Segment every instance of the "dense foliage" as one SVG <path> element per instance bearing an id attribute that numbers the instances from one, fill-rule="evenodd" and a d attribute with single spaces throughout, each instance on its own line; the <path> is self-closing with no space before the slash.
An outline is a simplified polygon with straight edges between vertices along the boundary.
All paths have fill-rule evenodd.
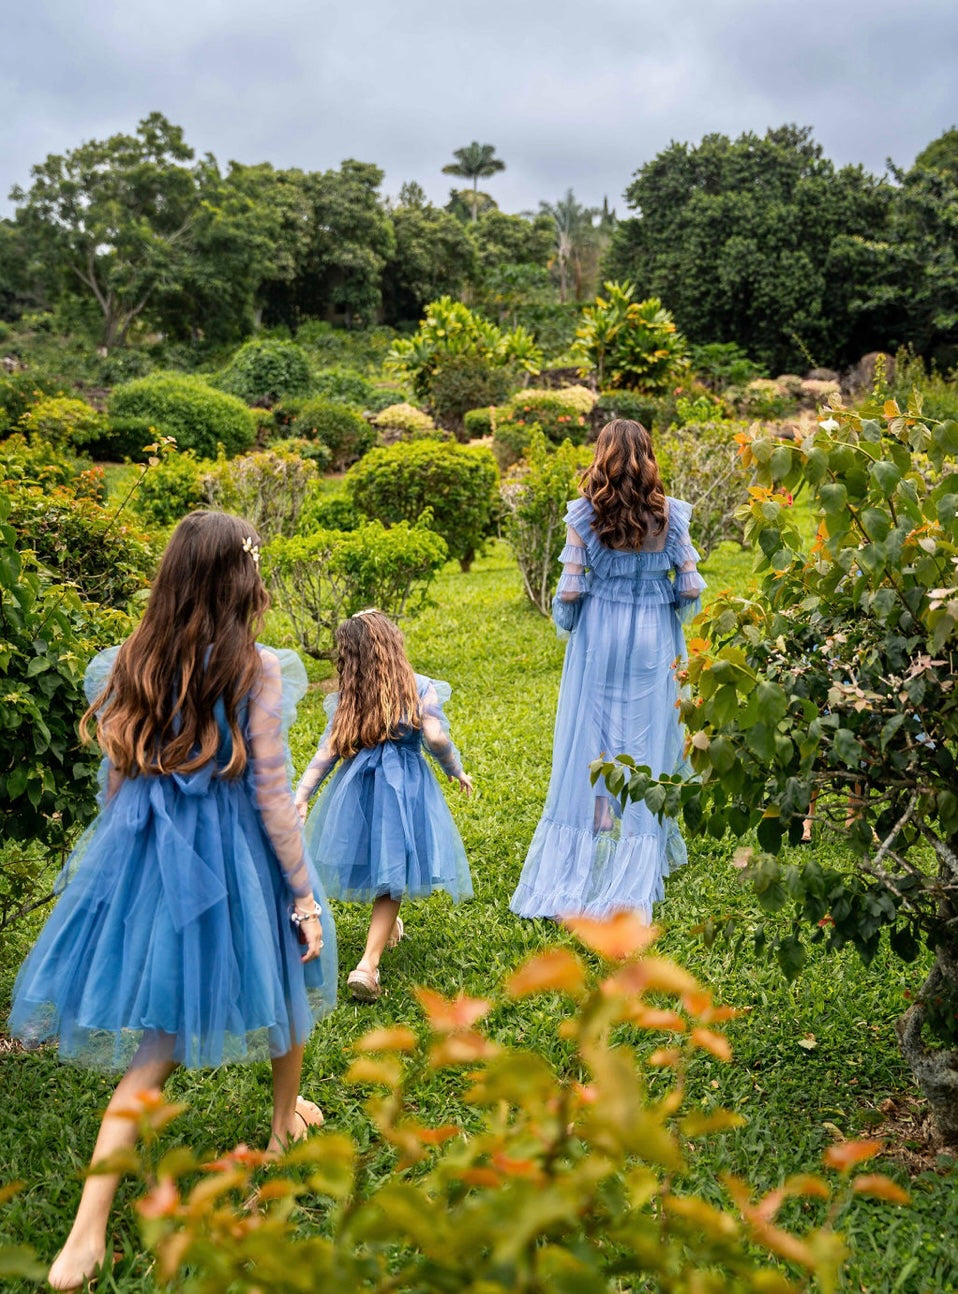
<path id="1" fill-rule="evenodd" d="M 221 445 L 228 454 L 239 453 L 251 447 L 255 437 L 256 426 L 252 413 L 240 399 L 211 387 L 200 378 L 176 373 L 157 373 L 117 386 L 110 396 L 109 411 L 111 418 L 144 419 L 161 435 L 175 438 L 179 449 L 191 449 L 201 456 L 214 457 Z"/>
<path id="2" fill-rule="evenodd" d="M 468 569 L 490 531 L 496 498 L 497 472 L 493 457 L 486 447 L 461 446 L 450 442 L 423 440 L 375 449 L 349 471 L 346 480 L 347 490 L 358 511 L 389 526 L 405 521 L 415 523 L 429 510 L 428 525 L 444 538 L 450 557 L 458 559 L 463 570 Z"/>
<path id="3" fill-rule="evenodd" d="M 273 338 L 257 338 L 246 343 L 237 350 L 224 370 L 216 377 L 216 384 L 220 389 L 238 397 L 247 405 L 272 406 L 285 397 L 308 394 L 311 383 L 310 367 L 305 351 L 294 343 Z"/>
<path id="4" fill-rule="evenodd" d="M 317 472 L 315 464 L 291 451 L 274 449 L 229 459 L 222 457 L 208 467 L 202 478 L 202 487 L 207 500 L 216 509 L 238 515 L 249 521 L 264 541 L 296 532 L 300 512 Z"/>
<path id="5" fill-rule="evenodd" d="M 329 452 L 329 466 L 332 471 L 342 471 L 360 459 L 376 442 L 376 431 L 360 413 L 344 404 L 328 399 L 313 399 L 301 405 L 291 427 L 294 436 L 320 442 Z"/>
<path id="6" fill-rule="evenodd" d="M 575 352 L 587 370 L 593 372 L 598 386 L 619 387 L 655 395 L 673 384 L 683 369 L 687 347 L 685 339 L 678 331 L 670 313 L 656 296 L 636 302 L 634 283 L 606 281 L 603 294 L 583 310 L 576 334 Z"/>

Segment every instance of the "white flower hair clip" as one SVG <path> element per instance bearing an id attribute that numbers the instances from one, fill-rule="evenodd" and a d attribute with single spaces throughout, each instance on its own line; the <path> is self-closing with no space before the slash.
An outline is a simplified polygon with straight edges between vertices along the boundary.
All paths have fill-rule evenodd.
<path id="1" fill-rule="evenodd" d="M 251 557 L 256 568 L 259 569 L 260 559 L 260 546 L 254 542 L 252 536 L 247 536 L 244 540 L 242 546 L 242 551 L 246 553 Z"/>

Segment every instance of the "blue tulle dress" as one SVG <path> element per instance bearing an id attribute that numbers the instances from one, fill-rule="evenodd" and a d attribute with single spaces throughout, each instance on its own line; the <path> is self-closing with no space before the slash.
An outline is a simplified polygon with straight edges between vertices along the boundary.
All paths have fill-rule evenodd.
<path id="1" fill-rule="evenodd" d="M 231 740 L 222 705 L 218 716 L 223 739 L 216 759 L 194 773 L 122 778 L 104 761 L 101 811 L 68 860 L 59 883 L 63 891 L 15 983 L 10 1032 L 29 1045 L 58 1039 L 61 1058 L 109 1069 L 160 1057 L 194 1068 L 280 1056 L 307 1037 L 315 1020 L 335 1005 L 337 971 L 335 932 L 318 879 L 305 856 L 301 827 L 291 798 L 286 733 L 306 687 L 305 671 L 296 653 L 261 649 L 262 678 L 244 704 L 240 717 L 249 753 L 246 773 L 230 781 L 215 774 L 230 758 Z M 324 948 L 319 958 L 305 964 L 288 914 L 294 898 L 306 899 L 312 893 L 323 906 Z M 86 673 L 86 691 L 91 701 L 102 692 L 119 648 L 97 655 Z"/>
<path id="2" fill-rule="evenodd" d="M 673 663 L 685 653 L 681 622 L 697 609 L 704 584 L 696 569 L 698 556 L 689 538 L 690 506 L 680 500 L 668 498 L 668 523 L 664 534 L 650 536 L 643 552 L 616 551 L 601 543 L 592 529 L 592 505 L 581 497 L 570 504 L 565 518 L 571 532 L 560 558 L 564 565 L 553 610 L 558 629 L 569 632 L 555 723 L 552 772 L 545 806 L 509 907 L 523 917 L 604 916 L 618 910 L 635 909 L 650 918 L 653 902 L 663 896 L 663 877 L 686 860 L 685 845 L 674 820 L 659 821 L 643 804 L 619 805 L 601 782 L 591 785 L 589 763 L 600 756 L 627 753 L 657 774 L 674 772 L 683 761 L 683 735 L 676 708 L 678 689 Z"/>
<path id="3" fill-rule="evenodd" d="M 448 684 L 416 674 L 423 728 L 403 727 L 398 735 L 340 762 L 330 749 L 330 738 L 338 697 L 335 693 L 326 699 L 327 726 L 318 748 L 297 789 L 297 800 L 310 797 L 338 762 L 335 773 L 309 817 L 306 828 L 307 849 L 331 897 L 352 901 L 369 901 L 385 894 L 394 899 L 426 897 L 436 890 L 445 890 L 455 902 L 472 897 L 472 883 L 463 844 L 436 778 L 423 755 L 425 747 L 450 778 L 462 773 L 461 759 L 450 737 L 442 706 L 452 694 Z"/>

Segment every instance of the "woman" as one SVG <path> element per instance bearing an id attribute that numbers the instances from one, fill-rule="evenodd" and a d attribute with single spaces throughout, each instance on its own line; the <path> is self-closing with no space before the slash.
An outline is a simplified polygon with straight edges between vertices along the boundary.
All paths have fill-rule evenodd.
<path id="1" fill-rule="evenodd" d="M 521 916 L 605 915 L 621 909 L 637 909 L 649 919 L 653 902 L 663 896 L 662 878 L 687 858 L 675 821 L 660 822 L 642 803 L 621 806 L 600 781 L 591 785 L 588 764 L 597 757 L 627 753 L 655 775 L 672 773 L 682 760 L 683 736 L 677 713 L 678 688 L 673 663 L 685 653 L 681 622 L 696 611 L 704 584 L 695 567 L 699 557 L 689 539 L 690 505 L 665 495 L 648 432 L 637 422 L 616 418 L 599 432 L 593 462 L 583 475 L 582 497 L 571 503 L 566 514 L 568 534 L 553 612 L 559 630 L 569 630 L 555 726 L 552 773 L 544 812 L 535 833 L 510 908 Z"/>

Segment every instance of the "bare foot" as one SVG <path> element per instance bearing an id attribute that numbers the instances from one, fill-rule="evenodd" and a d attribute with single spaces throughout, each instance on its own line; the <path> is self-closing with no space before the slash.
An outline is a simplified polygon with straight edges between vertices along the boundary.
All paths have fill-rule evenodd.
<path id="1" fill-rule="evenodd" d="M 85 1284 L 94 1280 L 98 1275 L 104 1263 L 105 1252 L 103 1248 L 97 1249 L 81 1238 L 74 1240 L 71 1235 L 55 1259 L 48 1273 L 47 1282 L 52 1289 L 60 1291 L 80 1290 Z"/>
<path id="2" fill-rule="evenodd" d="M 267 1149 L 270 1154 L 279 1155 L 293 1143 L 306 1137 L 310 1129 L 322 1127 L 325 1121 L 324 1114 L 317 1104 L 299 1095 L 296 1100 L 295 1110 L 291 1120 L 283 1129 L 273 1130 Z"/>

